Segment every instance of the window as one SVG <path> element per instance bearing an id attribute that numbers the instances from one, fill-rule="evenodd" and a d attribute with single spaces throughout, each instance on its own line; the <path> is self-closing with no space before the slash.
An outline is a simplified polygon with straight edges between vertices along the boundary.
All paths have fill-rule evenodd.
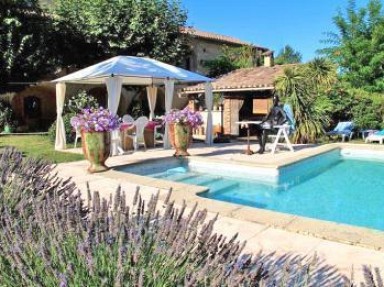
<path id="1" fill-rule="evenodd" d="M 41 101 L 38 97 L 34 96 L 29 96 L 25 98 L 24 99 L 24 113 L 25 117 L 32 118 L 37 118 L 41 116 Z"/>

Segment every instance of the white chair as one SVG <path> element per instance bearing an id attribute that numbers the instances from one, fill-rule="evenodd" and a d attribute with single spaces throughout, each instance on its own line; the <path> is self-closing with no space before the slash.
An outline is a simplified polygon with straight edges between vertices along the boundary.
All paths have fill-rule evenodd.
<path id="1" fill-rule="evenodd" d="M 155 147 L 157 143 L 159 143 L 163 144 L 164 138 L 164 134 L 160 131 L 163 129 L 163 125 L 161 124 L 159 124 L 154 127 L 154 145 Z M 161 140 L 158 140 L 159 139 Z"/>
<path id="2" fill-rule="evenodd" d="M 135 130 L 134 134 L 130 135 L 126 135 L 131 138 L 132 138 L 134 147 L 134 150 L 137 151 L 140 143 L 144 144 L 143 145 L 146 150 L 146 146 L 144 138 L 144 130 L 146 126 L 148 123 L 148 118 L 144 116 L 143 116 L 141 117 L 140 117 L 133 122 L 134 127 L 135 125 Z"/>
<path id="3" fill-rule="evenodd" d="M 289 139 L 288 135 L 291 128 L 292 127 L 288 124 L 283 124 L 285 125 L 277 125 L 273 127 L 278 128 L 278 131 L 275 139 L 272 145 L 271 152 L 273 154 L 274 154 L 278 145 L 284 145 L 288 147 L 291 152 L 295 152 L 294 151 L 293 147 Z M 279 143 L 280 138 L 284 138 L 284 142 L 283 143 Z"/>
<path id="4" fill-rule="evenodd" d="M 74 143 L 74 148 L 78 147 L 77 146 L 77 143 L 78 139 L 81 139 L 81 131 L 77 128 L 75 129 L 76 133 Z"/>
<path id="5" fill-rule="evenodd" d="M 134 121 L 133 117 L 127 114 L 122 117 L 122 122 L 125 123 L 133 123 Z"/>
<path id="6" fill-rule="evenodd" d="M 272 146 L 271 153 L 274 154 L 278 145 L 283 145 L 287 147 L 291 152 L 295 152 L 294 151 L 293 147 L 289 139 L 289 133 L 295 130 L 295 123 L 294 116 L 292 108 L 289 104 L 284 104 L 283 109 L 286 115 L 286 117 L 287 121 L 283 124 L 279 125 L 275 125 L 274 128 L 278 128 L 278 131 L 275 139 Z M 280 143 L 279 142 L 280 138 L 282 138 L 284 142 Z"/>

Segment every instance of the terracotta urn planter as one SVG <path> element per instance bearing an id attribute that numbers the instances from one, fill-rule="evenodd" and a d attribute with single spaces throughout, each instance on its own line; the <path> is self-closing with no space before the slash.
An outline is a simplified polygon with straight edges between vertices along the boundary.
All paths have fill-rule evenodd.
<path id="1" fill-rule="evenodd" d="M 169 124 L 169 137 L 172 145 L 175 149 L 175 153 L 174 156 L 187 156 L 191 155 L 187 152 L 188 147 L 189 147 L 192 141 L 192 127 L 187 124 L 183 124 L 176 123 L 172 124 Z"/>
<path id="2" fill-rule="evenodd" d="M 90 162 L 90 166 L 88 168 L 88 172 L 93 173 L 105 171 L 109 168 L 105 164 L 105 162 L 109 156 L 110 152 L 110 132 L 83 132 L 81 137 L 82 141 L 82 148 L 85 158 Z"/>

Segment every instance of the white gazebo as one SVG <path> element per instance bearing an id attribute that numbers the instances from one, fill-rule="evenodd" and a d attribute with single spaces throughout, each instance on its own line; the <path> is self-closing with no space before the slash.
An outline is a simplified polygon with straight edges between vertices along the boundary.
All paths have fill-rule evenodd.
<path id="1" fill-rule="evenodd" d="M 212 145 L 212 118 L 211 114 L 213 97 L 212 92 L 211 79 L 203 76 L 150 58 L 127 56 L 117 56 L 60 78 L 53 81 L 56 85 L 57 122 L 55 148 L 57 150 L 62 150 L 66 148 L 66 141 L 64 124 L 62 115 L 64 104 L 66 87 L 66 83 L 87 84 L 106 84 L 108 95 L 108 108 L 111 112 L 116 114 L 119 104 L 122 85 L 140 85 L 147 86 L 147 94 L 150 111 L 150 118 L 153 118 L 157 92 L 157 86 L 165 85 L 165 108 L 166 112 L 171 111 L 174 92 L 174 83 L 194 83 L 205 82 L 206 104 L 208 115 L 206 131 L 206 144 Z M 164 147 L 169 148 L 168 128 L 166 125 L 166 130 L 164 136 Z M 118 133 L 112 133 L 112 144 L 118 136 Z M 112 146 L 112 154 L 116 154 L 116 146 Z"/>

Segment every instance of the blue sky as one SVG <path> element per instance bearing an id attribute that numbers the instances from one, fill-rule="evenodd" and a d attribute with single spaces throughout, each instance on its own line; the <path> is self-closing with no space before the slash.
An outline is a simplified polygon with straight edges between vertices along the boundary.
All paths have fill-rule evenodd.
<path id="1" fill-rule="evenodd" d="M 231 36 L 274 50 L 276 55 L 281 48 L 288 44 L 303 55 L 303 62 L 313 59 L 316 55 L 316 50 L 324 46 L 319 41 L 326 38 L 324 32 L 337 31 L 331 19 L 337 12 L 339 8 L 343 12 L 348 5 L 348 0 L 243 0 L 182 0 L 182 4 L 188 13 L 188 24 L 198 29 L 210 32 Z M 369 0 L 356 0 L 357 7 L 366 6 Z"/>

